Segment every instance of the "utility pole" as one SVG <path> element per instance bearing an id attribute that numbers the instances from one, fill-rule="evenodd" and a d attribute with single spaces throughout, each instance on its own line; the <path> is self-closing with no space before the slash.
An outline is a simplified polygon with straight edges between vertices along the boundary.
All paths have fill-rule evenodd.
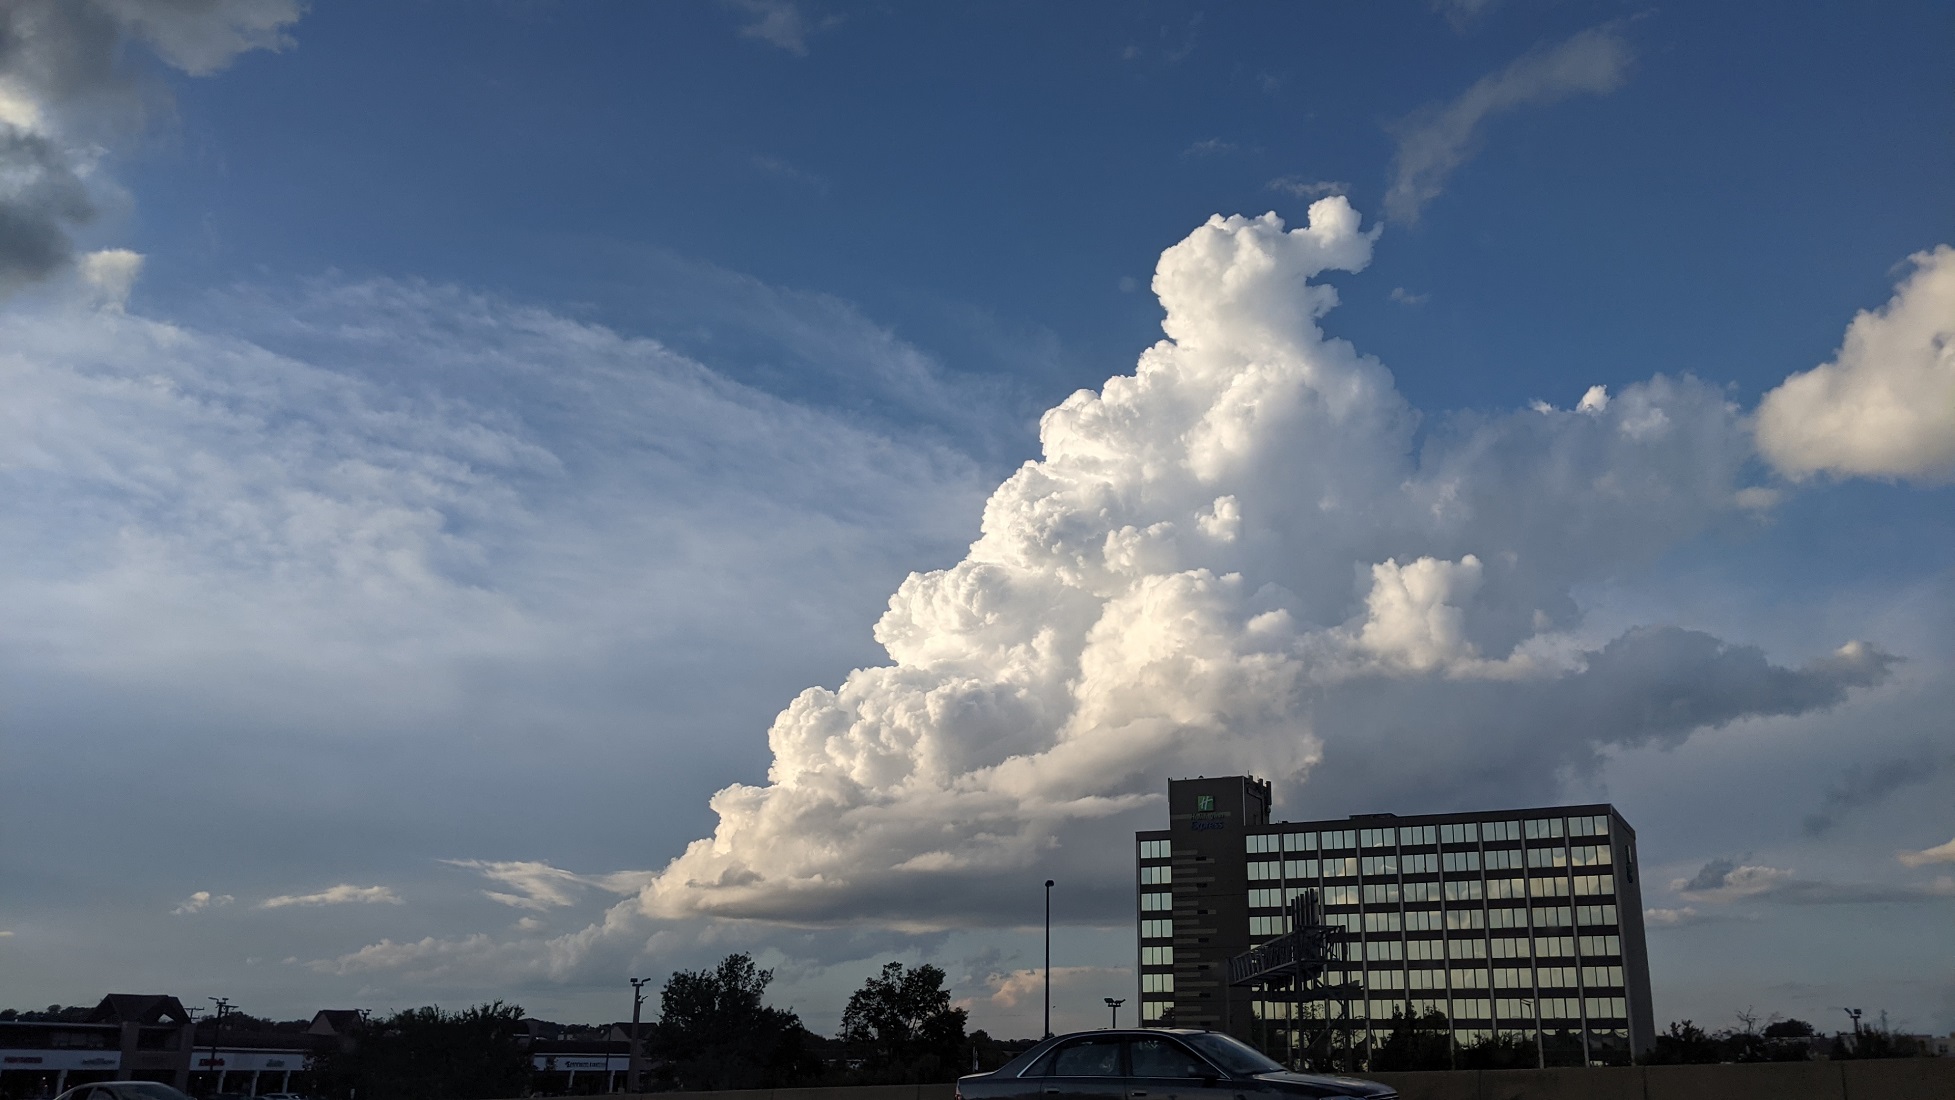
<path id="1" fill-rule="evenodd" d="M 633 989 L 633 1007 L 629 1039 L 627 1091 L 635 1094 L 642 1092 L 642 1063 L 640 1033 L 640 1015 L 644 998 L 643 987 L 650 982 L 650 978 L 630 978 Z"/>
<path id="2" fill-rule="evenodd" d="M 221 1091 L 222 1072 L 219 1068 L 218 1052 L 221 1033 L 222 1023 L 233 1007 L 226 997 L 208 997 L 216 1003 L 213 1021 L 213 1033 L 211 1041 L 208 1067 L 213 1076 L 212 1095 Z"/>
<path id="3" fill-rule="evenodd" d="M 1045 946 L 1044 969 L 1044 1038 L 1049 1038 L 1053 1035 L 1050 1023 L 1051 1005 L 1051 892 L 1055 882 L 1048 878 L 1045 882 Z"/>
<path id="4" fill-rule="evenodd" d="M 1124 1004 L 1124 999 L 1120 999 L 1107 997 L 1102 1000 L 1110 1008 L 1112 1015 L 1110 1023 L 1110 1029 L 1117 1029 L 1117 1012 L 1119 1007 Z"/>

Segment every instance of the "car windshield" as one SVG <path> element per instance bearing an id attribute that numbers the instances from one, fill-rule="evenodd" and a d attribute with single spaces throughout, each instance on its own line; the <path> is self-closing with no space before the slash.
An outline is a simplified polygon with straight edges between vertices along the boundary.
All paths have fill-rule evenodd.
<path id="1" fill-rule="evenodd" d="M 1180 1036 L 1202 1054 L 1232 1074 L 1257 1074 L 1283 1070 L 1283 1066 L 1238 1040 L 1220 1033 L 1207 1032 Z"/>
<path id="2" fill-rule="evenodd" d="M 114 1087 L 117 1093 L 126 1100 L 191 1100 L 184 1093 L 170 1086 L 153 1082 L 117 1082 Z"/>

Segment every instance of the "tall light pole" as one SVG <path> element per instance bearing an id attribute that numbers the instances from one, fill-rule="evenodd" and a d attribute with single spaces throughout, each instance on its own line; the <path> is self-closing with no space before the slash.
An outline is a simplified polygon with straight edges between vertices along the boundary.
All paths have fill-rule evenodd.
<path id="1" fill-rule="evenodd" d="M 1055 881 L 1048 878 L 1045 882 L 1045 946 L 1044 969 L 1044 1037 L 1049 1038 L 1053 1035 L 1050 1023 L 1051 1005 L 1051 893 Z"/>
<path id="2" fill-rule="evenodd" d="M 633 989 L 633 1008 L 629 1041 L 627 1083 L 627 1091 L 634 1093 L 642 1092 L 642 1070 L 640 1036 L 640 1015 L 644 998 L 643 989 L 652 979 L 646 978 L 630 978 Z"/>
<path id="3" fill-rule="evenodd" d="M 221 1091 L 222 1075 L 218 1067 L 218 1051 L 223 1020 L 233 1007 L 226 997 L 208 997 L 216 1003 L 208 1067 L 213 1076 L 212 1095 Z"/>
<path id="4" fill-rule="evenodd" d="M 1527 1005 L 1530 1013 L 1534 1016 L 1533 1024 L 1536 1035 L 1537 1057 L 1537 1068 L 1545 1068 L 1544 1043 L 1542 1036 L 1542 1023 L 1533 998 L 1517 998 L 1520 1002 Z"/>
<path id="5" fill-rule="evenodd" d="M 1124 1004 L 1124 999 L 1120 999 L 1107 997 L 1102 999 L 1110 1009 L 1112 1014 L 1110 1024 L 1110 1029 L 1117 1029 L 1117 1012 L 1119 1007 Z"/>

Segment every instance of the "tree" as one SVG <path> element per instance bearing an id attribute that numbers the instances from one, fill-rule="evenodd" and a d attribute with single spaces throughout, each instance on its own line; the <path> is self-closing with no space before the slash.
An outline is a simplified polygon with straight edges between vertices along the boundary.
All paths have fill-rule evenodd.
<path id="1" fill-rule="evenodd" d="M 1722 1060 L 1719 1041 L 1689 1020 L 1672 1022 L 1666 1032 L 1657 1036 L 1653 1048 L 1644 1058 L 1645 1064 L 1696 1064 L 1715 1063 Z"/>
<path id="2" fill-rule="evenodd" d="M 523 1095 L 530 1083 L 530 1057 L 517 1043 L 524 1015 L 522 1008 L 498 1001 L 448 1013 L 435 1006 L 406 1010 L 364 1026 L 355 1043 L 316 1055 L 313 1064 L 317 1092 L 330 1097 L 366 1100 L 492 1100 Z"/>
<path id="3" fill-rule="evenodd" d="M 730 954 L 711 970 L 674 972 L 661 992 L 661 1017 L 651 1030 L 651 1054 L 665 1063 L 654 1070 L 664 1083 L 698 1089 L 770 1088 L 810 1082 L 819 1076 L 820 1066 L 808 1053 L 805 1030 L 795 1012 L 765 1006 L 764 995 L 773 972 L 758 968 L 746 953 Z"/>
<path id="4" fill-rule="evenodd" d="M 1461 1069 L 1486 1069 L 1531 1068 L 1536 1066 L 1540 1056 L 1534 1040 L 1530 1035 L 1517 1032 L 1496 1032 L 1477 1042 L 1461 1046 L 1456 1053 L 1455 1066 Z"/>
<path id="5" fill-rule="evenodd" d="M 1418 1014 L 1409 1013 L 1402 1008 L 1394 1008 L 1389 1035 L 1373 1054 L 1369 1064 L 1370 1069 L 1380 1071 L 1451 1069 L 1452 1059 L 1450 1025 L 1444 1013 L 1432 1009 Z"/>
<path id="6" fill-rule="evenodd" d="M 1812 1024 L 1795 1018 L 1790 1018 L 1769 1023 L 1763 1030 L 1763 1036 L 1768 1039 L 1809 1038 L 1816 1034 Z"/>
<path id="7" fill-rule="evenodd" d="M 863 1083 L 928 1083 L 954 1080 L 968 1066 L 971 1055 L 965 1036 L 966 1010 L 951 1007 L 943 970 L 927 964 L 907 969 L 899 962 L 890 962 L 851 996 L 843 1014 L 841 1038 L 861 1056 Z"/>

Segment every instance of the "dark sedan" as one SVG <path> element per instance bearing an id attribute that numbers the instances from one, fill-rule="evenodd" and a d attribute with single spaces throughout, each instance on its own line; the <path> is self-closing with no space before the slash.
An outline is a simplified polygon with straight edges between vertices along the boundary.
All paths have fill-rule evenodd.
<path id="1" fill-rule="evenodd" d="M 1244 1043 L 1219 1032 L 1172 1029 L 1141 1030 L 1104 1030 L 1060 1036 L 1044 1041 L 992 1073 L 961 1077 L 956 1094 L 959 1100 L 1243 1100 L 1284 1097 L 1395 1099 L 1399 1093 L 1387 1086 L 1366 1080 L 1291 1072 Z"/>
<path id="2" fill-rule="evenodd" d="M 168 1085 L 146 1081 L 109 1081 L 77 1086 L 62 1093 L 54 1100 L 192 1100 L 186 1094 Z"/>

